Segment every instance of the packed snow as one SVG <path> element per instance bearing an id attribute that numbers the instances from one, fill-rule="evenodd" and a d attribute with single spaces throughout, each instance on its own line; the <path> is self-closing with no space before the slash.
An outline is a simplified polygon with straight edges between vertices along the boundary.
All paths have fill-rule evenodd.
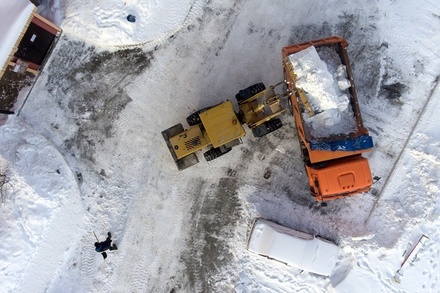
<path id="1" fill-rule="evenodd" d="M 296 87 L 300 88 L 305 91 L 312 110 L 316 115 L 310 117 L 307 112 L 302 113 L 306 130 L 311 137 L 318 138 L 341 134 L 348 134 L 356 131 L 357 127 L 356 119 L 350 104 L 349 91 L 351 84 L 347 77 L 347 73 L 345 68 L 335 50 L 328 48 L 320 48 L 321 54 L 320 56 L 315 47 L 311 46 L 306 49 L 290 55 L 288 57 L 296 76 Z"/>
<path id="2" fill-rule="evenodd" d="M 63 35 L 34 87 L 22 91 L 16 105 L 18 116 L 10 116 L 0 128 L 0 170 L 3 174 L 0 222 L 0 276 L 3 292 L 386 292 L 437 292 L 439 287 L 440 225 L 440 137 L 439 133 L 440 5 L 437 1 L 364 1 L 339 2 L 330 7 L 328 2 L 299 0 L 280 3 L 266 0 L 238 1 L 227 0 L 199 1 L 48 1 L 43 2 L 44 13 L 63 28 Z M 211 162 L 203 161 L 182 172 L 178 172 L 160 132 L 184 120 L 191 112 L 232 98 L 241 89 L 261 81 L 267 86 L 282 80 L 281 47 L 333 35 L 346 38 L 364 124 L 373 136 L 375 147 L 368 157 L 373 174 L 379 178 L 370 192 L 329 202 L 327 208 L 316 205 L 309 193 L 292 116 L 283 115 L 283 128 L 258 140 L 246 134 L 242 144 L 223 157 Z M 339 257 L 330 278 L 308 273 L 254 254 L 245 249 L 254 218 L 265 218 L 291 228 L 333 240 L 339 247 Z M 106 260 L 94 250 L 95 234 L 103 241 L 109 230 L 119 250 L 110 252 Z M 406 257 L 423 234 L 429 238 L 408 261 L 398 282 L 393 279 Z M 136 23 L 125 20 L 127 14 L 136 15 Z"/>
<path id="3" fill-rule="evenodd" d="M 62 28 L 69 31 L 70 34 L 86 40 L 91 43 L 101 46 L 112 47 L 126 47 L 130 46 L 152 44 L 156 45 L 161 41 L 179 31 L 184 25 L 188 25 L 186 19 L 197 9 L 198 1 L 182 0 L 169 0 L 165 1 L 151 0 L 100 1 L 70 1 L 50 0 L 44 1 L 40 8 L 41 15 L 49 17 L 56 23 L 62 23 Z M 134 16 L 134 22 L 127 19 L 129 15 Z"/>

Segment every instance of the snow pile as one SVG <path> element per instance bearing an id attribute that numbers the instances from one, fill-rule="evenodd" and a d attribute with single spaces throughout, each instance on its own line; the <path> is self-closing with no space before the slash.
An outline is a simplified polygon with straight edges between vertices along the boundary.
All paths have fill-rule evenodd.
<path id="1" fill-rule="evenodd" d="M 345 66 L 341 64 L 339 57 L 336 53 L 332 54 L 330 50 L 323 51 L 321 58 L 315 47 L 312 46 L 304 50 L 288 56 L 297 77 L 296 82 L 296 86 L 303 89 L 306 93 L 313 111 L 318 114 L 311 117 L 305 112 L 303 116 L 307 130 L 312 137 L 317 138 L 325 137 L 338 134 L 347 134 L 356 130 L 356 122 L 350 103 L 348 88 L 350 87 L 350 81 L 348 80 Z"/>
<path id="2" fill-rule="evenodd" d="M 4 174 L 4 178 L 8 183 L 4 184 L 2 190 L 2 200 L 0 218 L 0 234 L 2 238 L 0 245 L 0 268 L 7 268 L 7 274 L 2 277 L 2 288 L 11 293 L 17 285 L 25 287 L 26 282 L 22 275 L 24 268 L 33 267 L 37 270 L 44 268 L 50 277 L 54 272 L 52 268 L 57 266 L 64 256 L 60 253 L 72 244 L 69 233 L 74 232 L 75 223 L 62 221 L 68 215 L 76 217 L 77 221 L 81 224 L 81 217 L 78 212 L 80 207 L 79 190 L 74 176 L 60 153 L 43 137 L 34 132 L 30 127 L 17 119 L 10 118 L 0 129 L 0 148 L 2 152 L 0 158 L 0 172 Z M 55 257 L 51 257 L 47 259 L 38 257 L 55 250 L 61 252 Z M 55 242 L 48 241 L 47 233 L 49 229 Z M 29 289 L 36 290 L 35 284 Z"/>

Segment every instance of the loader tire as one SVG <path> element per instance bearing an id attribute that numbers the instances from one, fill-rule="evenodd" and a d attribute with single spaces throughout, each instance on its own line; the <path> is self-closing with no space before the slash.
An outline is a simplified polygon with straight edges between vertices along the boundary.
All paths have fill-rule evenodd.
<path id="1" fill-rule="evenodd" d="M 227 148 L 222 150 L 221 148 L 211 148 L 211 149 L 204 153 L 204 158 L 205 156 L 206 161 L 211 161 L 229 152 L 233 148 Z"/>
<path id="2" fill-rule="evenodd" d="M 190 125 L 188 126 L 193 126 L 201 123 L 200 114 L 218 105 L 220 104 L 218 104 L 213 106 L 204 108 L 199 110 L 199 111 L 193 113 L 186 118 L 187 122 Z"/>
<path id="3" fill-rule="evenodd" d="M 268 125 L 269 133 L 274 131 L 282 127 L 283 125 L 281 120 L 279 119 L 273 119 L 265 123 L 269 124 Z"/>
<path id="4" fill-rule="evenodd" d="M 266 88 L 264 84 L 262 83 L 257 83 L 245 89 L 239 91 L 236 95 L 236 99 L 239 104 L 250 98 L 260 92 L 264 91 Z"/>
<path id="5" fill-rule="evenodd" d="M 268 121 L 261 125 L 251 130 L 253 134 L 256 138 L 264 136 L 282 127 L 282 121 L 279 119 L 273 119 L 269 121 Z"/>
<path id="6" fill-rule="evenodd" d="M 200 120 L 199 112 L 196 112 L 192 114 L 187 117 L 186 119 L 189 126 L 193 126 L 201 123 L 201 118 Z"/>

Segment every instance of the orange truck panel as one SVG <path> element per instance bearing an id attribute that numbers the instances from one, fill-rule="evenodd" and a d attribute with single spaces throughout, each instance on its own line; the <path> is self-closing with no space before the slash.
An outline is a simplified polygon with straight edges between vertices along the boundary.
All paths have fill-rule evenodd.
<path id="1" fill-rule="evenodd" d="M 361 155 L 349 157 L 348 159 L 334 161 L 321 168 L 314 168 L 310 166 L 306 166 L 307 173 L 309 177 L 310 185 L 313 189 L 313 192 L 319 201 L 326 201 L 348 196 L 358 193 L 364 192 L 369 190 L 372 183 L 371 171 L 367 159 L 363 158 Z"/>

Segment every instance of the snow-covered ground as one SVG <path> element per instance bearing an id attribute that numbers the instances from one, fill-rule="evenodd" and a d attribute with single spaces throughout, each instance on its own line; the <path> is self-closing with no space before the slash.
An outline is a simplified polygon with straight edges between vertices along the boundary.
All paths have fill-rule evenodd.
<path id="1" fill-rule="evenodd" d="M 64 28 L 63 36 L 18 116 L 11 116 L 0 128 L 0 170 L 9 181 L 2 187 L 0 265 L 1 292 L 332 292 L 437 292 L 439 287 L 440 225 L 439 179 L 440 175 L 440 89 L 437 85 L 440 71 L 440 4 L 433 0 L 417 1 L 313 1 L 222 0 L 204 1 L 53 1 L 44 2 L 45 14 Z M 381 178 L 369 193 L 330 202 L 327 207 L 317 206 L 309 194 L 292 117 L 287 114 L 282 117 L 285 127 L 258 140 L 247 134 L 242 144 L 223 157 L 208 163 L 204 161 L 182 172 L 178 172 L 160 133 L 196 110 L 232 98 L 241 89 L 261 81 L 268 85 L 282 80 L 281 47 L 331 35 L 346 37 L 364 123 L 373 137 L 376 146 L 368 157 L 373 174 Z M 306 273 L 247 252 L 246 243 L 252 221 L 258 217 L 270 219 L 286 226 L 334 240 L 341 248 L 335 272 L 328 278 Z M 105 260 L 94 251 L 95 233 L 102 241 L 109 230 L 119 248 Z M 396 283 L 393 278 L 405 257 L 423 234 L 430 237 Z M 138 16 L 135 24 L 124 20 L 127 12 Z M 27 93 L 23 91 L 16 110 L 22 105 Z"/>

